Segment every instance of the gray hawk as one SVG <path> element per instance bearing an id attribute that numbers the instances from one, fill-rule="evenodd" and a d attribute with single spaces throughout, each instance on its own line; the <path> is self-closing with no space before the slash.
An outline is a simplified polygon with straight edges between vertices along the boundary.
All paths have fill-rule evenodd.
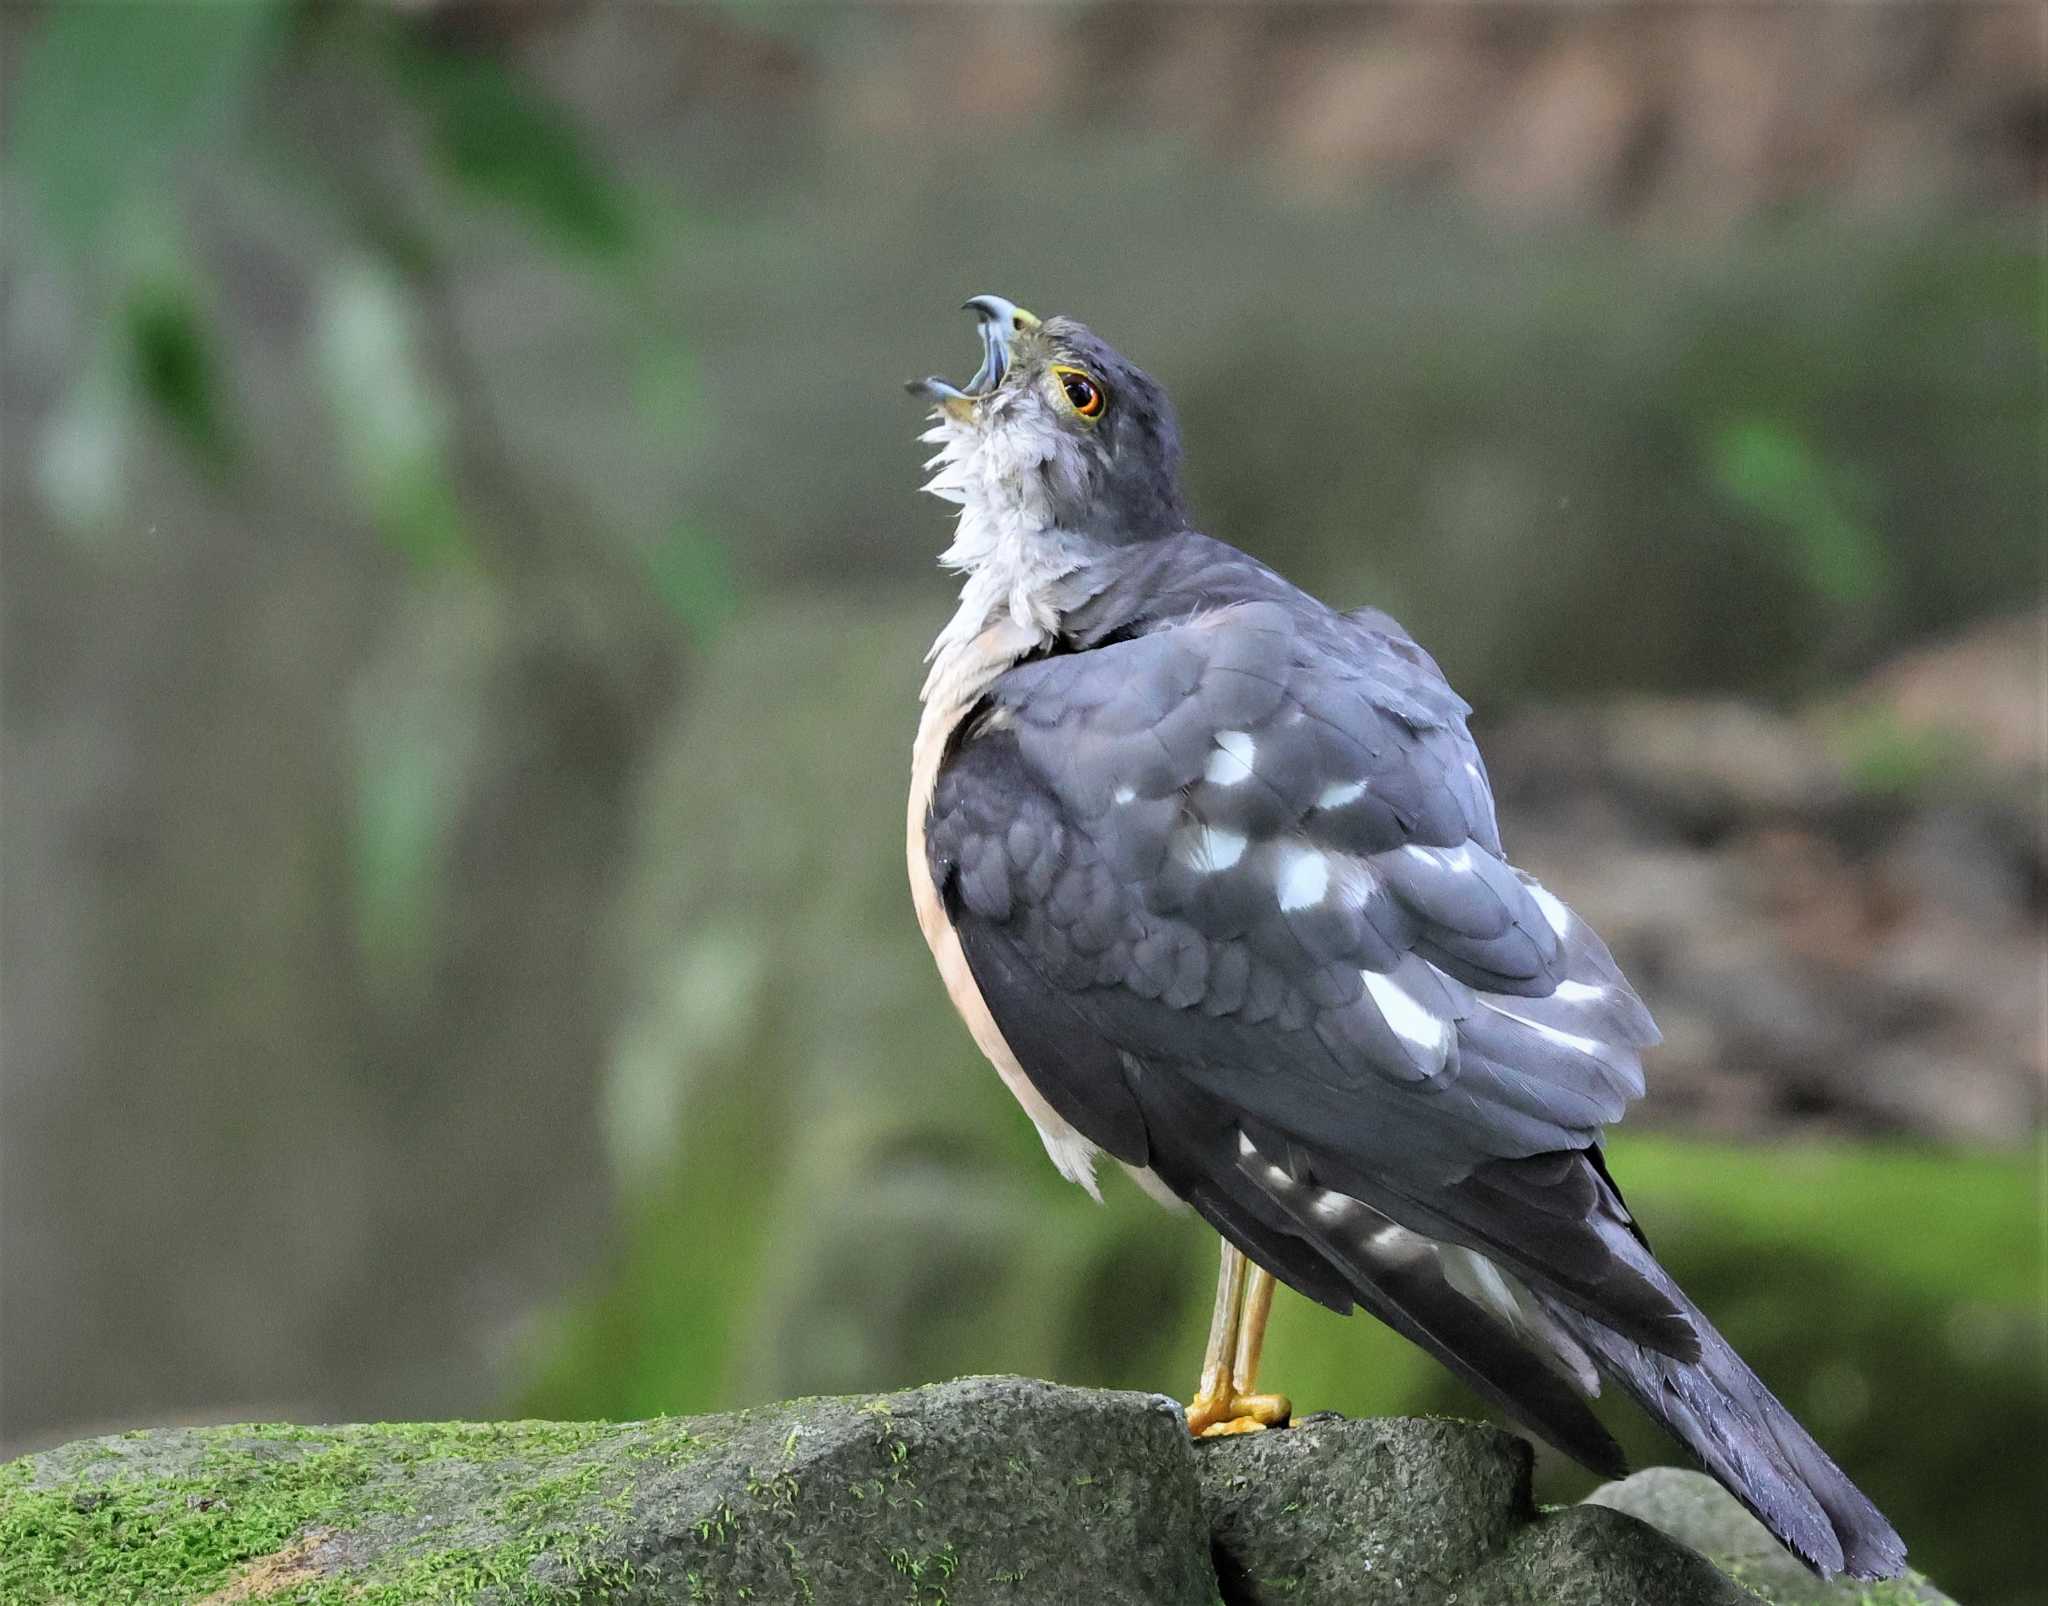
<path id="1" fill-rule="evenodd" d="M 1334 611 L 1244 553 L 1191 529 L 1182 498 L 1177 430 L 1162 388 L 1083 325 L 978 296 L 982 366 L 964 389 L 932 377 L 910 387 L 933 404 L 931 492 L 959 506 L 945 564 L 965 575 L 958 609 L 933 644 L 913 756 L 907 852 L 918 920 L 955 1004 L 1065 1175 L 1092 1191 L 1105 1153 L 1160 1197 L 1187 1202 L 1224 1240 L 1215 1315 L 1190 1425 L 1198 1433 L 1254 1430 L 1288 1420 L 1287 1400 L 1254 1389 L 1274 1279 L 1343 1314 L 1361 1306 L 1422 1347 L 1483 1396 L 1591 1469 L 1616 1476 L 1622 1453 L 1586 1404 L 1608 1379 L 1627 1392 L 1815 1570 L 1878 1578 L 1902 1569 L 1903 1542 L 1661 1268 L 1604 1163 L 1601 1130 L 1643 1092 L 1640 1054 L 1659 1034 L 1598 936 L 1559 899 L 1504 858 L 1486 773 L 1459 699 L 1425 650 L 1384 613 Z"/>

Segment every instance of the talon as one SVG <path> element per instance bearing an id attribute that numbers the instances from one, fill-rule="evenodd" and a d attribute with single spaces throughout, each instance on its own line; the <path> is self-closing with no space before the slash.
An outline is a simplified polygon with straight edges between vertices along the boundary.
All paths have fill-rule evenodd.
<path id="1" fill-rule="evenodd" d="M 1222 1388 L 1213 1391 L 1207 1386 L 1185 1410 L 1191 1434 L 1201 1438 L 1231 1436 L 1287 1426 L 1291 1419 L 1291 1404 L 1285 1396 L 1268 1394 L 1239 1394 L 1230 1388 L 1225 1378 Z"/>
<path id="2" fill-rule="evenodd" d="M 1226 1438 L 1232 1434 L 1261 1434 L 1270 1428 L 1282 1428 L 1294 1419 L 1294 1407 L 1285 1395 L 1242 1395 L 1233 1389 L 1229 1376 L 1211 1382 L 1202 1378 L 1202 1389 L 1188 1408 L 1188 1432 L 1199 1438 Z"/>

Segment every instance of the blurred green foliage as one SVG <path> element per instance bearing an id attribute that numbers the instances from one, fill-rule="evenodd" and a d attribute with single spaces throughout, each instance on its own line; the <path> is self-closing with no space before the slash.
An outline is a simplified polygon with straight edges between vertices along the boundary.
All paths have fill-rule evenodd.
<path id="1" fill-rule="evenodd" d="M 361 255 L 336 265 L 321 286 L 318 320 L 319 373 L 325 384 L 346 471 L 383 537 L 424 571 L 455 561 L 475 562 L 473 541 L 451 471 L 448 406 L 439 386 L 423 368 L 417 330 L 418 312 L 403 283 L 386 263 Z"/>
<path id="2" fill-rule="evenodd" d="M 180 176 L 210 154 L 249 144 L 319 216 L 331 258 L 308 331 L 336 425 L 340 455 L 375 528 L 423 568 L 472 555 L 493 522 L 474 519 L 476 467 L 508 471 L 516 464 L 463 465 L 464 436 L 488 432 L 487 408 L 448 320 L 446 278 L 459 234 L 450 213 L 499 210 L 513 218 L 521 245 L 589 273 L 645 332 L 637 362 L 668 426 L 690 387 L 685 349 L 649 278 L 638 216 L 652 204 L 593 154 L 575 119 L 516 68 L 493 55 L 439 39 L 399 15 L 260 2 L 197 7 L 57 6 L 36 33 L 9 110 L 7 170 L 41 225 L 110 312 L 132 401 L 164 421 L 205 465 L 224 466 L 237 433 L 228 347 L 208 306 L 218 252 L 201 252 L 190 237 Z M 333 73 L 397 118 L 442 189 L 427 207 L 285 120 L 256 121 L 274 72 L 311 80 Z M 730 578 L 701 538 L 671 522 L 650 530 L 617 532 L 659 599 L 692 628 L 730 605 Z"/>
<path id="3" fill-rule="evenodd" d="M 277 36 L 280 5 L 251 2 L 202 6 L 62 5 L 49 8 L 9 94 L 8 162 L 33 194 L 38 212 L 57 243 L 80 265 L 103 248 L 118 253 L 134 207 L 151 205 L 151 191 L 173 179 L 179 161 L 232 127 Z"/>
<path id="4" fill-rule="evenodd" d="M 435 161 L 462 192 L 524 213 L 537 227 L 540 236 L 561 248 L 606 261 L 620 259 L 635 243 L 632 207 L 609 172 L 592 159 L 569 119 L 492 59 L 427 46 L 407 34 L 388 36 L 388 59 L 425 116 Z"/>
<path id="5" fill-rule="evenodd" d="M 1802 581 L 1820 602 L 1837 608 L 1872 603 L 1891 590 L 1888 555 L 1857 508 L 1874 500 L 1866 478 L 1831 468 L 1801 435 L 1781 421 L 1747 417 L 1714 430 L 1709 446 L 1716 480 L 1737 508 L 1761 523 L 1768 550 L 1785 554 L 1789 576 Z"/>
<path id="6" fill-rule="evenodd" d="M 291 187 L 329 242 L 304 328 L 307 364 L 328 405 L 339 479 L 352 488 L 368 524 L 424 578 L 453 566 L 474 584 L 516 592 L 535 578 L 535 553 L 519 530 L 522 469 L 502 441 L 449 313 L 447 278 L 458 245 L 444 207 L 509 214 L 521 244 L 587 274 L 647 334 L 634 356 L 655 426 L 672 427 L 694 391 L 685 347 L 645 270 L 636 215 L 649 204 L 594 154 L 574 118 L 504 60 L 440 40 L 400 16 L 343 8 L 255 3 L 203 6 L 59 5 L 37 30 L 8 112 L 7 177 L 104 315 L 106 348 L 47 429 L 42 478 L 51 507 L 86 545 L 123 520 L 128 462 L 142 447 L 134 421 L 157 419 L 200 471 L 217 478 L 236 467 L 244 438 L 267 433 L 265 420 L 241 416 L 234 356 L 216 307 L 218 250 L 197 245 L 183 175 L 245 142 Z M 355 791 L 357 927 L 369 966 L 388 979 L 425 974 L 440 847 L 456 800 L 437 747 L 379 735 L 365 743 Z M 734 580 L 722 546 L 672 514 L 641 528 L 606 528 L 610 549 L 578 551 L 577 562 L 666 609 L 687 634 L 710 633 L 733 608 Z M 284 71 L 308 82 L 338 75 L 409 128 L 417 159 L 441 184 L 429 206 L 383 182 L 377 170 L 273 117 L 256 124 L 272 76 Z M 641 451 L 661 449 L 651 427 Z"/>
<path id="7" fill-rule="evenodd" d="M 219 471 L 230 461 L 235 432 L 219 369 L 220 340 L 175 207 L 164 198 L 181 162 L 229 134 L 276 37 L 277 7 L 254 2 L 197 8 L 76 5 L 51 8 L 12 84 L 5 115 L 8 190 L 28 195 L 35 219 L 71 274 L 97 279 L 107 317 L 102 349 L 56 429 L 44 482 L 57 506 L 83 524 L 107 523 L 112 493 L 130 446 L 126 417 L 139 407 L 160 417 L 204 469 Z"/>
<path id="8" fill-rule="evenodd" d="M 123 309 L 126 343 L 132 364 L 131 377 L 138 392 L 175 430 L 203 466 L 216 470 L 226 467 L 233 455 L 213 345 L 208 336 L 196 289 L 182 278 L 167 276 L 136 282 Z"/>

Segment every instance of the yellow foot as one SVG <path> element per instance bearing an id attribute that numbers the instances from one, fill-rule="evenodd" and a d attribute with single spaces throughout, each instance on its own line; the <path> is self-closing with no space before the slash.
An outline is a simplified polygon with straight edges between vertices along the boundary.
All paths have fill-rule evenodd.
<path id="1" fill-rule="evenodd" d="M 1189 1431 L 1196 1437 L 1211 1438 L 1262 1431 L 1270 1427 L 1285 1426 L 1291 1418 L 1291 1404 L 1285 1396 L 1270 1394 L 1241 1394 L 1236 1392 L 1227 1376 L 1213 1378 L 1205 1377 L 1203 1387 L 1186 1410 Z"/>

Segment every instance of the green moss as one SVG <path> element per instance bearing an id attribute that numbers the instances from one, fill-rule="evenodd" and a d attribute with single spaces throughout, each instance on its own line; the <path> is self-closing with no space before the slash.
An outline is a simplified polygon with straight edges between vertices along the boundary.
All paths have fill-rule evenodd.
<path id="1" fill-rule="evenodd" d="M 1805 1580 L 1789 1589 L 1779 1578 L 1760 1579 L 1740 1561 L 1730 1562 L 1711 1556 L 1722 1570 L 1768 1606 L 1924 1606 L 1934 1588 L 1922 1574 L 1909 1572 L 1897 1580 L 1849 1584 Z M 1854 1594 L 1845 1593 L 1845 1588 L 1853 1588 Z"/>
<path id="2" fill-rule="evenodd" d="M 959 1570 L 959 1559 L 954 1545 L 949 1542 L 937 1549 L 919 1555 L 903 1547 L 890 1551 L 888 1558 L 893 1569 L 906 1580 L 908 1589 L 906 1600 L 913 1603 L 929 1603 L 933 1606 L 943 1606 L 947 1599 L 947 1586 Z"/>
<path id="3" fill-rule="evenodd" d="M 155 1601 L 199 1598 L 269 1559 L 277 1598 L 314 1606 L 395 1606 L 468 1599 L 494 1585 L 512 1602 L 554 1602 L 631 1584 L 631 1566 L 597 1553 L 623 1520 L 632 1465 L 693 1455 L 698 1444 L 687 1432 L 667 1422 L 628 1425 L 516 1422 L 311 1428 L 259 1426 L 191 1430 L 151 1460 L 128 1465 L 120 1439 L 78 1447 L 39 1479 L 27 1460 L 0 1467 L 0 1599 L 22 1603 Z M 453 1481 L 481 1483 L 483 1521 L 456 1534 L 417 1530 L 426 1492 Z M 555 1558 L 547 1578 L 536 1577 L 534 1563 L 545 1555 Z"/>

